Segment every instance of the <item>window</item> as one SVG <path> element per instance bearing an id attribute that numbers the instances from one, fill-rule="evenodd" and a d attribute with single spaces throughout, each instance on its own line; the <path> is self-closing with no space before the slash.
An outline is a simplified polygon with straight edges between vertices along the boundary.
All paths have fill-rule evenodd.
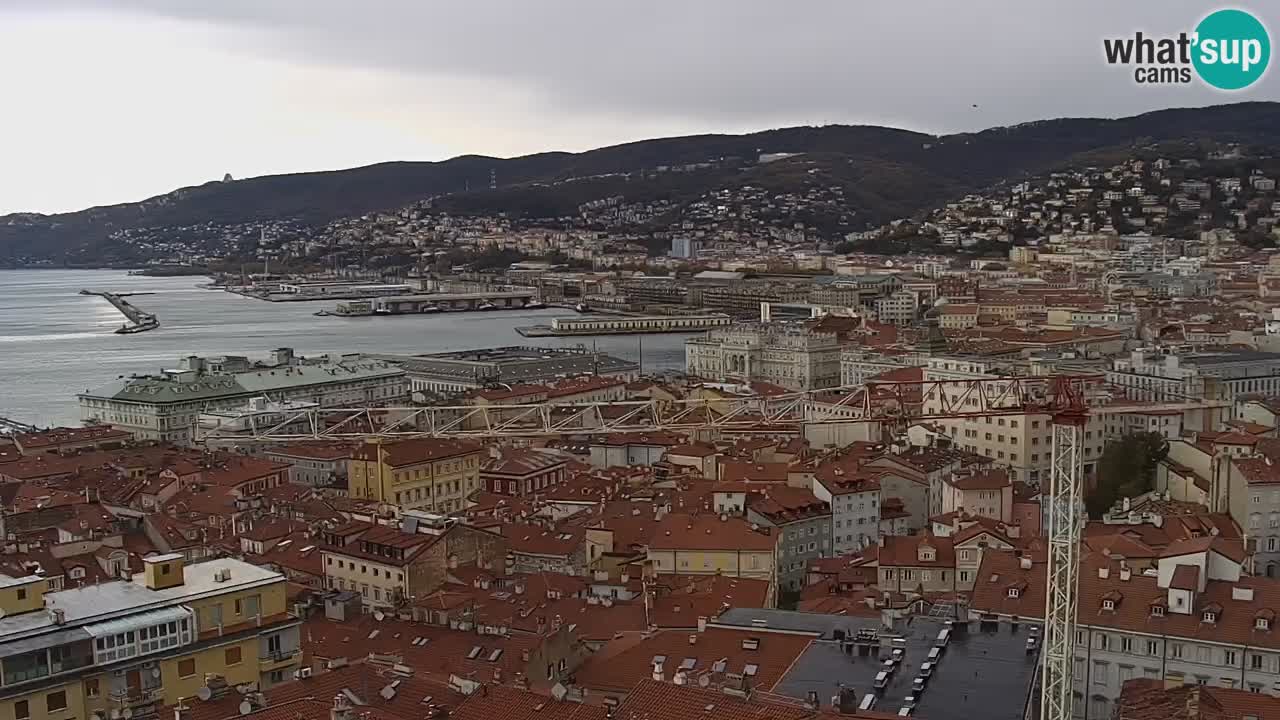
<path id="1" fill-rule="evenodd" d="M 1121 637 L 1121 652 L 1130 653 L 1132 652 L 1132 639 L 1128 637 Z"/>
<path id="2" fill-rule="evenodd" d="M 84 684 L 86 695 L 89 697 L 96 697 L 100 694 L 99 681 L 97 678 L 86 679 Z"/>
<path id="3" fill-rule="evenodd" d="M 48 694 L 46 697 L 47 708 L 48 712 L 55 712 L 67 709 L 67 703 L 65 691 L 58 691 Z"/>
<path id="4" fill-rule="evenodd" d="M 179 661 L 177 668 L 179 677 L 183 678 L 195 676 L 196 672 L 196 664 L 194 658 L 188 658 Z"/>
<path id="5" fill-rule="evenodd" d="M 1107 685 L 1107 663 L 1103 661 L 1095 661 L 1093 669 L 1093 684 L 1098 685 Z"/>
<path id="6" fill-rule="evenodd" d="M 1108 637 L 1104 634 L 1098 634 L 1095 638 L 1095 648 L 1102 650 L 1106 650 L 1108 646 Z M 1105 608 L 1105 603 L 1110 601 L 1104 601 L 1104 606 Z"/>
<path id="7" fill-rule="evenodd" d="M 20 601 L 27 599 L 27 592 L 25 588 L 18 588 L 16 591 L 17 595 L 17 599 Z"/>
<path id="8" fill-rule="evenodd" d="M 241 648 L 238 646 L 225 649 L 225 664 L 229 666 L 239 664 L 242 659 L 242 655 Z"/>
<path id="9" fill-rule="evenodd" d="M 1234 666 L 1237 661 L 1237 655 L 1235 651 L 1229 650 L 1224 650 L 1224 663 L 1227 665 Z"/>
<path id="10" fill-rule="evenodd" d="M 1171 653 L 1170 653 L 1173 658 L 1180 659 L 1183 657 L 1183 645 L 1179 643 L 1174 643 L 1171 647 Z"/>
<path id="11" fill-rule="evenodd" d="M 1258 654 L 1250 654 L 1250 670 L 1263 670 L 1264 659 L 1262 655 Z"/>
<path id="12" fill-rule="evenodd" d="M 1147 643 L 1147 654 L 1151 656 L 1159 656 L 1159 645 L 1158 641 L 1148 640 Z"/>
<path id="13" fill-rule="evenodd" d="M 14 703 L 14 708 L 15 718 L 18 720 L 23 720 L 30 717 L 29 704 L 27 700 L 20 700 Z"/>

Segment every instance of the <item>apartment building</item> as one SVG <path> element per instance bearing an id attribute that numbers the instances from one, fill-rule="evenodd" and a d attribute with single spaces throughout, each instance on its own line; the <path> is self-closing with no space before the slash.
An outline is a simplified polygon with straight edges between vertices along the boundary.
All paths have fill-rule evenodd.
<path id="1" fill-rule="evenodd" d="M 810 490 L 783 485 L 747 493 L 745 518 L 756 525 L 774 528 L 778 537 L 777 566 L 777 582 L 779 590 L 798 591 L 804 586 L 809 561 L 832 556 L 832 509 L 828 503 L 819 499 Z"/>
<path id="2" fill-rule="evenodd" d="M 989 518 L 1003 522 L 1011 522 L 1013 513 L 1013 487 L 1007 470 L 1003 468 L 983 468 L 956 472 L 946 477 L 943 484 L 942 503 L 942 513 L 962 513 Z"/>
<path id="3" fill-rule="evenodd" d="M 425 597 L 445 583 L 448 569 L 463 563 L 500 572 L 506 555 L 506 543 L 501 535 L 458 523 L 453 519 L 409 510 L 398 525 L 377 525 L 365 522 L 353 521 L 321 532 L 319 545 L 323 566 L 325 588 L 358 592 L 363 605 L 370 608 L 391 608 L 413 598 Z"/>
<path id="4" fill-rule="evenodd" d="M 353 451 L 348 470 L 349 493 L 352 498 L 372 500 L 405 508 L 440 513 L 460 511 L 466 507 L 466 498 L 481 487 L 480 469 L 487 456 L 481 444 L 468 441 L 423 438 L 394 442 L 370 441 Z"/>
<path id="5" fill-rule="evenodd" d="M 808 390 L 839 386 L 841 381 L 840 343 L 835 333 L 813 331 L 800 324 L 776 323 L 742 323 L 726 328 L 715 328 L 703 336 L 686 340 L 686 372 L 696 377 L 768 382 L 792 390 Z"/>
<path id="6" fill-rule="evenodd" d="M 160 440 L 183 444 L 193 442 L 200 413 L 222 411 L 243 407 L 251 398 L 267 396 L 278 402 L 309 402 L 324 407 L 359 407 L 402 404 L 408 400 L 408 386 L 404 370 L 384 362 L 350 354 L 332 362 L 327 356 L 314 361 L 294 357 L 291 348 L 275 350 L 267 363 L 253 363 L 240 356 L 205 358 L 194 356 L 183 358 L 177 369 L 165 370 L 155 375 L 125 377 L 78 395 L 83 420 L 129 431 L 137 439 Z"/>
<path id="7" fill-rule="evenodd" d="M 832 552 L 836 556 L 859 551 L 878 540 L 881 517 L 879 472 L 871 471 L 860 472 L 856 468 L 842 464 L 828 464 L 815 469 L 812 481 L 812 492 L 817 498 L 830 504 L 832 528 Z"/>
<path id="8" fill-rule="evenodd" d="M 144 558 L 144 571 L 133 578 L 50 592 L 44 577 L 0 577 L 0 653 L 4 681 L 0 691 L 0 716 L 17 720 L 47 720 L 152 714 L 159 708 L 196 695 L 201 688 L 248 684 L 266 688 L 291 678 L 300 661 L 299 620 L 288 613 L 284 575 L 228 558 L 185 567 L 180 555 L 161 555 Z"/>
<path id="9" fill-rule="evenodd" d="M 693 514 L 672 513 L 664 516 L 658 523 L 648 546 L 646 559 L 659 574 L 706 575 L 718 574 L 767 580 L 776 588 L 779 535 L 772 527 L 753 528 L 748 521 L 727 514 L 723 516 L 711 513 Z"/>
<path id="10" fill-rule="evenodd" d="M 496 455 L 485 462 L 480 472 L 483 487 L 492 493 L 516 496 L 526 496 L 552 488 L 566 481 L 568 477 L 568 457 L 554 451 L 535 448 L 508 448 L 495 450 Z"/>
<path id="11" fill-rule="evenodd" d="M 877 318 L 880 322 L 896 325 L 908 325 L 914 322 L 918 318 L 921 304 L 919 294 L 913 291 L 903 289 L 895 292 L 887 296 L 878 298 L 873 302 Z"/>
<path id="12" fill-rule="evenodd" d="M 1239 546 L 1214 536 L 1172 542 L 1156 559 L 1153 567 L 1140 570 L 1113 554 L 1091 553 L 1081 559 L 1074 671 L 1076 716 L 1091 720 L 1110 718 L 1125 681 L 1141 678 L 1161 680 L 1171 684 L 1206 685 L 1280 695 L 1280 637 L 1275 623 L 1280 581 L 1243 574 L 1244 554 Z M 993 580 L 976 585 L 970 606 L 973 619 L 988 621 L 1015 617 L 1041 620 L 1045 605 L 1045 566 L 1041 558 L 1017 557 L 1010 553 L 987 552 L 979 576 Z"/>
<path id="13" fill-rule="evenodd" d="M 1052 420 L 1049 414 L 1013 414 L 1004 416 L 968 417 L 936 420 L 955 447 L 987 457 L 996 464 L 1006 468 L 1011 480 L 1035 483 L 1048 478 L 1052 457 Z M 971 359 L 942 357 L 929 359 L 925 372 L 925 381 L 968 380 L 1000 380 L 1007 377 L 992 371 L 997 369 L 994 364 Z M 1105 425 L 1102 417 L 1091 415 L 1083 433 L 1083 464 L 1086 475 L 1091 473 L 1095 464 L 1101 457 L 1105 441 Z M 963 399 L 969 386 L 965 383 L 939 386 L 950 396 L 952 409 Z M 936 414 L 943 411 L 939 395 L 931 394 L 924 399 L 925 414 Z M 973 396 L 966 403 L 977 412 L 980 402 Z M 998 393 L 998 384 L 990 390 Z"/>

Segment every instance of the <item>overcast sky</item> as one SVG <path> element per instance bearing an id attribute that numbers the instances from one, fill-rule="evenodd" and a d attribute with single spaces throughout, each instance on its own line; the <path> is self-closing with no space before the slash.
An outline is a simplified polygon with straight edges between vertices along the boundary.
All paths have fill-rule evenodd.
<path id="1" fill-rule="evenodd" d="M 548 150 L 579 150 L 657 136 L 710 132 L 739 132 L 802 124 L 882 124 L 942 134 L 1063 116 L 1122 116 L 1165 107 L 1280 99 L 1280 74 L 1275 69 L 1249 90 L 1228 94 L 1193 86 L 1137 87 L 1129 71 L 1104 65 L 1102 38 L 1189 30 L 1210 7 L 1203 2 L 870 0 L 269 0 L 0 0 L 0 68 L 4 68 L 0 125 L 0 211 L 54 212 L 143 198 L 212 179 L 348 167 L 390 160 L 436 160 L 467 153 L 508 156 Z M 1280 11 L 1272 1 L 1234 5 L 1255 12 L 1277 36 Z"/>

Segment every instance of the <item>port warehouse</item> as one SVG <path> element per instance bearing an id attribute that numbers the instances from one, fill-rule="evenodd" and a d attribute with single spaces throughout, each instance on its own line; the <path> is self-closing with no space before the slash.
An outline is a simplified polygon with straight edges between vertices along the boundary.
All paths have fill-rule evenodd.
<path id="1" fill-rule="evenodd" d="M 733 319 L 729 315 L 712 314 L 708 315 L 635 316 L 595 317 L 561 317 L 552 319 L 551 324 L 517 327 L 516 332 L 525 337 L 552 337 L 664 333 L 696 333 L 733 324 Z"/>
<path id="2" fill-rule="evenodd" d="M 394 294 L 402 294 L 412 292 L 413 286 L 406 284 L 394 284 L 372 283 L 357 281 L 333 281 L 329 282 L 302 282 L 290 283 L 282 282 L 274 292 L 303 297 L 314 297 L 321 298 L 331 295 L 337 295 L 349 297 L 356 294 L 368 296 L 376 296 Z"/>
<path id="3" fill-rule="evenodd" d="M 559 317 L 551 319 L 551 327 L 554 331 L 566 333 L 627 332 L 697 331 L 710 328 L 730 325 L 733 321 L 730 316 L 722 314 L 710 315 L 620 317 L 598 318 Z"/>
<path id="4" fill-rule="evenodd" d="M 441 293 L 414 295 L 399 295 L 382 297 L 371 300 L 356 300 L 338 303 L 336 313 L 340 315 L 364 315 L 376 313 L 417 313 L 434 311 L 465 310 L 476 309 L 487 303 L 499 308 L 519 309 L 534 299 L 535 291 L 503 291 L 483 293 Z"/>

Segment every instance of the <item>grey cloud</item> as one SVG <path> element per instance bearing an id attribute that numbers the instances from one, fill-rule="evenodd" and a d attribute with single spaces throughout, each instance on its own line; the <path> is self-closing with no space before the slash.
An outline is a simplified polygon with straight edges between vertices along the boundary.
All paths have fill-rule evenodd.
<path id="1" fill-rule="evenodd" d="M 1245 94 L 1227 95 L 1197 87 L 1138 88 L 1123 71 L 1102 62 L 1101 38 L 1142 29 L 1158 33 L 1187 29 L 1205 10 L 1204 3 L 1181 0 L 1160 3 L 1064 2 L 797 0 L 665 0 L 635 3 L 584 0 L 350 1 L 342 0 L 107 0 L 105 7 L 217 25 L 241 51 L 282 58 L 295 63 L 362 67 L 404 73 L 498 82 L 529 91 L 537 101 L 529 116 L 511 122 L 552 123 L 565 114 L 597 114 L 619 117 L 677 119 L 695 127 L 765 127 L 789 123 L 879 122 L 935 131 L 966 130 L 1056 116 L 1119 116 L 1161 107 L 1280 97 L 1276 71 Z M 1280 14 L 1270 7 L 1252 9 L 1278 28 Z"/>

